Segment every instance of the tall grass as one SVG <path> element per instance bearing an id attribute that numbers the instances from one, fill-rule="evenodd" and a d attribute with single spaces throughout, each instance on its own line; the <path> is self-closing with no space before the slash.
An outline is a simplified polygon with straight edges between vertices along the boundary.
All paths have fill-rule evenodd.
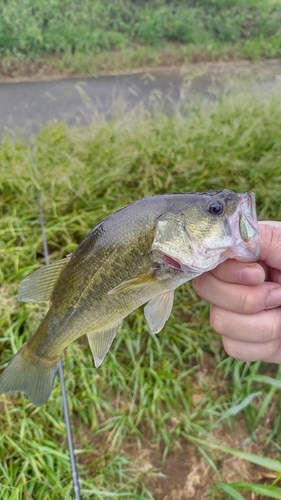
<path id="1" fill-rule="evenodd" d="M 169 117 L 158 114 L 153 116 L 139 110 L 126 119 L 75 130 L 60 124 L 43 129 L 34 139 L 34 156 L 38 181 L 34 178 L 30 144 L 5 138 L 0 147 L 0 225 L 1 289 L 0 346 L 1 368 L 34 331 L 45 311 L 45 306 L 15 303 L 16 288 L 21 279 L 43 263 L 43 253 L 34 188 L 39 187 L 42 194 L 47 236 L 51 261 L 70 253 L 97 222 L 111 212 L 138 198 L 158 193 L 228 188 L 242 192 L 252 190 L 256 193 L 259 218 L 281 219 L 281 105 L 279 99 L 268 100 L 239 96 L 184 116 L 176 113 Z M 275 458 L 280 450 L 280 371 L 276 366 L 259 363 L 245 364 L 227 358 L 208 322 L 208 305 L 197 297 L 188 283 L 178 290 L 171 318 L 158 337 L 150 334 L 141 310 L 137 310 L 127 318 L 107 358 L 99 369 L 95 369 L 88 346 L 83 338 L 67 349 L 64 358 L 66 381 L 84 499 L 159 499 L 154 483 L 161 484 L 161 463 L 143 457 L 145 450 L 151 458 L 156 451 L 163 459 L 194 438 L 209 441 L 215 437 L 224 445 L 239 449 L 253 443 L 267 456 Z M 59 387 L 56 383 L 49 402 L 41 408 L 36 408 L 20 395 L 0 396 L 0 484 L 0 499 L 71 499 L 71 484 Z M 216 472 L 221 491 L 234 493 L 235 485 L 226 485 L 218 452 L 209 450 L 194 441 L 191 449 L 196 457 L 196 446 L 211 469 Z M 246 429 L 239 442 L 235 438 L 241 428 Z M 218 489 L 209 493 L 212 500 L 218 499 Z M 244 484 L 242 475 L 236 479 Z"/>

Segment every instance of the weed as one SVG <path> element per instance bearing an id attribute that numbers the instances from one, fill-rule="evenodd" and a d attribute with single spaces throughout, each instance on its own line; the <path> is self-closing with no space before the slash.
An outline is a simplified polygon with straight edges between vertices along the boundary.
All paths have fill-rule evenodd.
<path id="1" fill-rule="evenodd" d="M 87 0 L 82 3 L 77 0 L 58 0 L 35 2 L 31 0 L 25 0 L 20 3 L 16 0 L 0 0 L 0 39 L 1 73 L 13 76 L 20 75 L 23 71 L 32 74 L 39 70 L 60 70 L 67 73 L 80 72 L 91 73 L 104 70 L 119 71 L 136 67 L 140 65 L 176 64 L 180 60 L 184 62 L 200 60 L 225 60 L 243 58 L 250 59 L 280 57 L 281 17 L 281 7 L 279 2 L 247 0 L 211 1 L 175 0 L 171 3 L 164 0 L 151 0 L 144 2 L 136 2 L 132 0 L 115 1 Z"/>
<path id="2" fill-rule="evenodd" d="M 0 219 L 1 289 L 0 350 L 2 367 L 35 329 L 46 310 L 45 305 L 15 304 L 15 286 L 44 261 L 34 188 L 39 186 L 42 193 L 48 243 L 51 261 L 70 253 L 97 222 L 111 212 L 138 198 L 159 193 L 228 188 L 238 191 L 256 191 L 258 214 L 264 218 L 281 219 L 280 167 L 281 147 L 281 107 L 279 99 L 269 100 L 246 96 L 234 96 L 208 107 L 183 115 L 177 112 L 169 117 L 157 113 L 152 116 L 141 110 L 120 122 L 104 123 L 80 130 L 70 129 L 60 124 L 43 129 L 34 139 L 38 181 L 32 176 L 30 144 L 5 138 L 0 147 Z M 127 317 L 107 358 L 99 369 L 94 368 L 89 348 L 83 338 L 68 347 L 64 356 L 65 375 L 82 486 L 83 498 L 158 500 L 163 482 L 161 461 L 185 448 L 187 441 L 200 438 L 207 444 L 213 436 L 238 452 L 256 447 L 273 459 L 280 448 L 280 371 L 277 367 L 260 363 L 244 364 L 227 358 L 208 322 L 208 304 L 196 298 L 191 285 L 187 284 L 177 291 L 172 315 L 161 334 L 154 336 L 148 331 L 141 309 Z M 43 408 L 34 408 L 23 396 L 0 396 L 0 419 L 2 431 L 0 439 L 0 500 L 29 498 L 44 499 L 71 498 L 71 481 L 65 440 L 60 391 L 57 383 L 48 402 Z M 220 487 L 231 497 L 239 486 L 232 484 L 226 485 L 222 460 L 215 450 L 209 451 L 200 443 L 193 440 L 194 447 L 188 451 L 188 475 L 200 465 L 196 445 L 206 466 L 220 476 Z M 194 488 L 202 499 L 214 481 L 212 471 L 202 490 Z M 241 470 L 240 485 L 247 482 Z M 214 489 L 209 498 L 218 498 Z M 252 469 L 253 477 L 257 477 L 257 469 Z M 239 425 L 239 432 L 232 432 Z"/>

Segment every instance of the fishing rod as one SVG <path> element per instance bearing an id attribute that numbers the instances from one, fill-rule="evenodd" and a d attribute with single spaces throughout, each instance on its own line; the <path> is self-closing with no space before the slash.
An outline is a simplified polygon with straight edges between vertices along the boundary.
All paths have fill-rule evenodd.
<path id="1" fill-rule="evenodd" d="M 73 438 L 72 434 L 70 421 L 69 410 L 66 393 L 63 371 L 62 359 L 60 359 L 58 366 L 58 372 L 61 388 L 62 397 L 63 405 L 63 410 L 66 429 L 68 447 L 71 467 L 73 485 L 74 495 L 75 500 L 81 500 L 79 478 L 76 460 L 75 456 Z M 33 147 L 31 147 L 31 152 L 33 167 L 34 176 L 37 182 L 36 188 L 36 194 L 38 209 L 41 232 L 42 238 L 44 258 L 45 260 L 45 265 L 49 265 L 49 257 L 46 234 L 44 221 L 42 204 L 40 191 L 35 166 Z"/>

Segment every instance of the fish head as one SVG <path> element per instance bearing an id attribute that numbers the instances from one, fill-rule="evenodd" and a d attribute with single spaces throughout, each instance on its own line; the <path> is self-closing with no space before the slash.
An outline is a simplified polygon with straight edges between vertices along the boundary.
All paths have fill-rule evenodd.
<path id="1" fill-rule="evenodd" d="M 210 191 L 197 196 L 195 202 L 191 202 L 178 213 L 167 213 L 160 216 L 156 224 L 155 236 L 152 246 L 154 262 L 198 275 L 215 267 L 220 263 L 229 258 L 244 261 L 257 261 L 260 254 L 258 225 L 256 214 L 254 193 L 238 194 L 228 190 Z"/>

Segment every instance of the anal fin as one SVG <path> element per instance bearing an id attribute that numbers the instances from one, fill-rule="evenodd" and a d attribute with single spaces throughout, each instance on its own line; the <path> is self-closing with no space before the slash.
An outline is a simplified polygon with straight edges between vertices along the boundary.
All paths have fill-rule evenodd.
<path id="1" fill-rule="evenodd" d="M 171 313 L 173 305 L 174 295 L 174 291 L 175 290 L 164 292 L 164 293 L 155 297 L 147 303 L 144 309 L 144 314 L 150 329 L 154 334 L 159 333 L 162 329 L 165 323 L 168 319 Z"/>
<path id="2" fill-rule="evenodd" d="M 91 349 L 94 360 L 95 366 L 98 367 L 100 366 L 109 350 L 116 335 L 118 329 L 121 325 L 121 321 L 108 330 L 97 332 L 89 333 L 87 334 L 89 345 Z"/>

